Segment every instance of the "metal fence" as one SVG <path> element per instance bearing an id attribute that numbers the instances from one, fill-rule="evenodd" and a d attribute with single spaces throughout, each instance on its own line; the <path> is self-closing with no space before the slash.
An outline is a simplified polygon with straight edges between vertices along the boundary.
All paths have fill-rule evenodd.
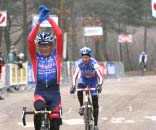
<path id="1" fill-rule="evenodd" d="M 24 63 L 23 68 L 24 69 L 19 69 L 17 65 L 13 64 L 8 64 L 3 67 L 2 68 L 2 73 L 0 81 L 0 89 L 7 88 L 5 87 L 17 86 L 22 85 L 29 86 L 35 83 L 33 76 L 32 65 L 29 63 Z M 99 62 L 99 68 L 103 71 L 104 77 L 105 78 L 112 78 L 116 77 L 123 76 L 125 75 L 124 66 L 125 65 L 121 62 Z M 61 80 L 61 84 L 67 83 L 71 83 L 72 81 L 73 71 L 74 67 L 73 66 L 74 62 L 72 61 L 66 61 L 68 62 L 63 62 L 62 67 Z"/>

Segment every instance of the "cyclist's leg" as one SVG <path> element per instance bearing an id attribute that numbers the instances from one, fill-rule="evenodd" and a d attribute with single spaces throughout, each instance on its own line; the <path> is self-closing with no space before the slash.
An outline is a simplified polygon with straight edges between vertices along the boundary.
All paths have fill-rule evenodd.
<path id="1" fill-rule="evenodd" d="M 77 94 L 78 100 L 80 104 L 80 107 L 83 106 L 83 91 L 78 91 Z M 78 88 L 85 88 L 85 85 L 82 83 L 78 83 Z"/>
<path id="2" fill-rule="evenodd" d="M 43 97 L 39 95 L 35 95 L 34 98 L 34 106 L 35 110 L 44 110 L 45 108 L 45 101 Z M 41 124 L 41 114 L 37 114 L 35 115 L 34 116 L 34 124 L 35 130 L 40 130 Z"/>
<path id="3" fill-rule="evenodd" d="M 84 106 L 83 101 L 83 91 L 78 91 L 77 94 L 78 99 L 80 106 L 79 110 L 79 114 L 82 116 L 84 112 L 84 109 L 83 104 Z M 78 88 L 85 88 L 87 86 L 83 83 L 78 83 Z"/>
<path id="4" fill-rule="evenodd" d="M 98 100 L 98 96 L 97 95 L 93 95 L 92 97 L 93 109 L 94 125 L 97 126 L 98 125 L 98 121 L 99 109 Z"/>
<path id="5" fill-rule="evenodd" d="M 56 118 L 54 119 L 50 119 L 50 130 L 59 130 L 60 129 L 61 121 L 60 123 L 60 118 Z"/>
<path id="6" fill-rule="evenodd" d="M 58 91 L 54 91 L 56 92 L 51 92 L 47 94 L 48 103 L 47 103 L 50 110 L 52 110 L 52 112 L 49 116 L 50 122 L 50 130 L 59 130 L 60 128 L 60 126 L 62 123 L 61 115 L 59 114 L 61 114 L 60 111 L 62 109 L 61 100 L 60 92 Z"/>

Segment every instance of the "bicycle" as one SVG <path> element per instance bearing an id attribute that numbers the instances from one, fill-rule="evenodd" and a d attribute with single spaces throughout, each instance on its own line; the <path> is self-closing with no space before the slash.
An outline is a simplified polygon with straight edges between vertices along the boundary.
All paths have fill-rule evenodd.
<path id="1" fill-rule="evenodd" d="M 50 115 L 52 111 L 46 109 L 48 108 L 45 108 L 45 110 L 37 111 L 35 110 L 31 111 L 27 111 L 25 106 L 24 108 L 23 106 L 22 118 L 23 126 L 26 126 L 26 119 L 25 119 L 27 114 L 33 114 L 33 115 L 37 114 L 41 114 L 42 115 L 41 118 L 41 126 L 40 130 L 50 130 L 50 126 L 49 113 Z M 61 112 L 61 110 L 59 111 Z M 59 114 L 61 115 L 61 113 Z"/>
<path id="2" fill-rule="evenodd" d="M 83 106 L 84 110 L 84 114 L 82 115 L 84 115 L 85 129 L 86 130 L 94 130 L 94 124 L 93 109 L 92 100 L 90 91 L 95 90 L 97 89 L 95 88 L 90 88 L 90 86 L 85 87 L 87 88 L 77 88 L 76 91 L 83 91 L 84 93 L 84 105 Z"/>

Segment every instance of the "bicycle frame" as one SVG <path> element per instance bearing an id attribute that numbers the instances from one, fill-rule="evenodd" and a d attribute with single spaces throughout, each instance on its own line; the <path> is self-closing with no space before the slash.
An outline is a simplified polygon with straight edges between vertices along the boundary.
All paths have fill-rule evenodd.
<path id="1" fill-rule="evenodd" d="M 87 88 L 84 88 L 76 89 L 76 91 L 83 91 L 84 97 L 84 107 L 83 105 L 84 109 L 84 118 L 85 126 L 85 130 L 93 130 L 94 128 L 94 124 L 93 111 L 92 100 L 90 91 L 95 90 L 97 89 L 95 88 L 90 88 L 88 85 Z"/>
<path id="2" fill-rule="evenodd" d="M 33 110 L 35 111 L 26 111 L 26 107 L 23 107 L 22 118 L 23 125 L 26 126 L 26 119 L 25 118 L 26 114 L 34 114 L 32 115 L 38 114 L 42 114 L 43 115 L 41 119 L 41 126 L 40 130 L 49 130 L 50 128 L 48 127 L 50 127 L 48 115 L 52 112 L 50 111 L 48 111 L 46 107 L 45 110 L 39 111 Z"/>

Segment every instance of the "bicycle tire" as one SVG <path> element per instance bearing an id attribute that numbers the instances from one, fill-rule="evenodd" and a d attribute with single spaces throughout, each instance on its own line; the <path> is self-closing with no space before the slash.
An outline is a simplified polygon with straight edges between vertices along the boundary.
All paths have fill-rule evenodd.
<path id="1" fill-rule="evenodd" d="M 85 102 L 84 105 L 85 106 L 84 111 L 84 116 L 85 126 L 85 130 L 89 130 L 89 120 L 88 107 L 88 102 Z"/>
<path id="2" fill-rule="evenodd" d="M 93 114 L 92 105 L 90 101 L 90 99 L 88 99 L 88 102 L 85 102 L 84 105 L 85 106 L 84 113 L 85 129 L 86 130 L 94 130 L 94 125 Z"/>
<path id="3" fill-rule="evenodd" d="M 89 130 L 94 130 L 94 123 L 93 110 L 92 104 L 90 100 L 90 97 L 88 100 L 89 107 L 88 105 L 88 110 L 89 124 Z"/>

